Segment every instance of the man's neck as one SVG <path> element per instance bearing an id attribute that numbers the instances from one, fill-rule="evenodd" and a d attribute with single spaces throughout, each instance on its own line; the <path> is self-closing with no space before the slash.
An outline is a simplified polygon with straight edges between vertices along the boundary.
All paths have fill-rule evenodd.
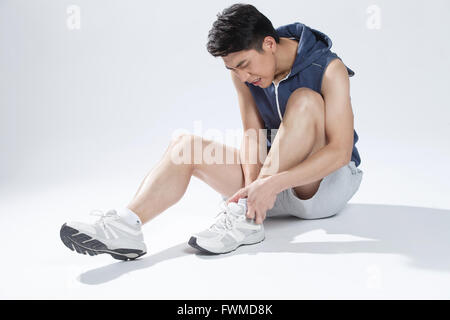
<path id="1" fill-rule="evenodd" d="M 275 54 L 277 68 L 275 72 L 274 81 L 276 84 L 282 79 L 288 75 L 291 70 L 297 55 L 298 41 L 282 37 L 280 37 L 280 42 L 278 45 L 277 51 Z"/>

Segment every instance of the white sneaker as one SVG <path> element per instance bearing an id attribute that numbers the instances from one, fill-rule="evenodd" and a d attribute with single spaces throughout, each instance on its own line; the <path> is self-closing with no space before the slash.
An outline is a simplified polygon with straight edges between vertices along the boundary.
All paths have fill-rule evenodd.
<path id="1" fill-rule="evenodd" d="M 116 210 L 110 210 L 105 213 L 97 214 L 94 209 L 90 214 L 102 217 L 99 220 L 92 224 L 80 222 L 72 222 L 64 223 L 60 231 L 60 237 L 65 246 L 71 250 L 86 255 L 86 252 L 92 256 L 99 254 L 106 253 L 110 254 L 113 258 L 121 260 L 133 260 L 145 254 L 147 250 L 141 229 L 141 225 L 137 223 L 133 225 L 128 224 L 117 214 Z"/>
<path id="2" fill-rule="evenodd" d="M 224 200 L 221 204 L 223 209 L 218 215 L 221 215 L 214 224 L 208 229 L 192 235 L 188 243 L 189 245 L 204 252 L 218 254 L 227 253 L 233 251 L 242 245 L 248 245 L 258 243 L 265 239 L 265 234 L 263 224 L 256 224 L 253 219 L 246 218 L 247 207 L 246 203 L 247 199 L 241 198 L 238 203 L 230 202 L 227 207 Z"/>

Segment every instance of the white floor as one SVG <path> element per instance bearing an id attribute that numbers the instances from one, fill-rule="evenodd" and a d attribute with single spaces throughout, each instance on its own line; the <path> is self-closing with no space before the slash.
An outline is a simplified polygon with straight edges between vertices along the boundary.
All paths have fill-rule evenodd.
<path id="1" fill-rule="evenodd" d="M 143 227 L 149 251 L 141 259 L 131 262 L 114 261 L 109 255 L 91 256 L 77 254 L 67 249 L 59 239 L 59 228 L 66 220 L 84 220 L 97 219 L 88 215 L 91 209 L 107 209 L 114 205 L 125 205 L 124 195 L 135 191 L 131 180 L 115 185 L 106 180 L 72 183 L 53 188 L 25 193 L 13 186 L 2 190 L 0 236 L 2 251 L 0 298 L 7 299 L 261 299 L 446 299 L 450 298 L 450 274 L 449 235 L 450 210 L 351 202 L 344 211 L 332 218 L 311 221 L 289 217 L 273 218 L 265 220 L 266 238 L 261 244 L 241 247 L 234 252 L 226 255 L 210 256 L 200 254 L 187 244 L 190 234 L 209 226 L 218 210 L 219 195 L 194 177 L 185 195 L 178 203 Z"/>

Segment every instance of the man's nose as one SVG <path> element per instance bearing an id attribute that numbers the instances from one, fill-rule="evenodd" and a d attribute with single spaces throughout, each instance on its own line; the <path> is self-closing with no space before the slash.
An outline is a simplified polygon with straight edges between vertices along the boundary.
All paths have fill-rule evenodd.
<path id="1" fill-rule="evenodd" d="M 239 77 L 243 83 L 244 82 L 252 79 L 251 78 L 251 77 L 249 73 L 245 71 L 239 71 Z"/>

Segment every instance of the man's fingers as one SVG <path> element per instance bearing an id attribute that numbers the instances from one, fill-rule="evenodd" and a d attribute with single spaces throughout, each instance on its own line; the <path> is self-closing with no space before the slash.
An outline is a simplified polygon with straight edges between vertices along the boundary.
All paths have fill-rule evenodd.
<path id="1" fill-rule="evenodd" d="M 255 211 L 252 207 L 248 207 L 247 214 L 246 213 L 247 218 L 252 219 L 254 219 L 255 215 Z"/>
<path id="2" fill-rule="evenodd" d="M 256 224 L 260 224 L 261 222 L 260 223 L 261 219 L 260 217 L 257 213 L 255 221 Z"/>
<path id="3" fill-rule="evenodd" d="M 265 213 L 264 215 L 262 214 L 258 214 L 257 212 L 256 217 L 255 223 L 258 224 L 262 224 L 265 217 Z"/>
<path id="4" fill-rule="evenodd" d="M 244 188 L 243 188 L 238 191 L 231 197 L 226 201 L 227 205 L 229 202 L 236 202 L 241 198 L 245 197 L 247 194 L 247 190 Z"/>
<path id="5" fill-rule="evenodd" d="M 230 197 L 226 202 L 226 204 L 230 203 L 231 202 L 237 202 L 238 194 L 239 193 L 236 193 Z"/>
<path id="6" fill-rule="evenodd" d="M 234 195 L 227 200 L 227 204 L 231 202 L 237 202 L 240 197 L 239 194 L 236 194 Z"/>

